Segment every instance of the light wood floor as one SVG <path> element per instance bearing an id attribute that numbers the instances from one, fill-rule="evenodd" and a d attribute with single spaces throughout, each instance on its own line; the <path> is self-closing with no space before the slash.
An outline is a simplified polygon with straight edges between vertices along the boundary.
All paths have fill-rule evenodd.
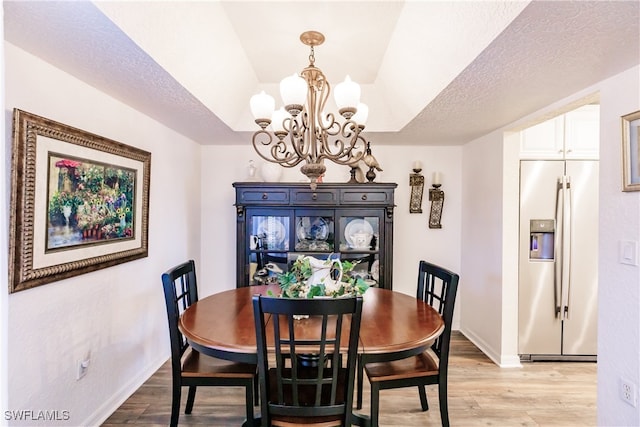
<path id="1" fill-rule="evenodd" d="M 560 362 L 537 362 L 524 364 L 522 368 L 500 369 L 460 333 L 453 332 L 449 374 L 449 411 L 451 426 L 596 426 L 596 363 Z M 103 427 L 114 427 L 135 424 L 147 426 L 167 426 L 170 415 L 171 394 L 170 389 L 170 365 L 166 363 L 104 423 Z M 193 414 L 180 414 L 180 426 L 239 426 L 245 420 L 242 388 L 202 387 L 197 392 Z M 430 407 L 429 411 L 421 412 L 417 389 L 413 388 L 381 391 L 380 426 L 439 426 L 440 420 L 436 386 L 430 386 L 427 391 Z M 365 384 L 363 413 L 368 413 L 368 383 Z M 182 413 L 186 400 L 186 389 L 183 389 Z"/>

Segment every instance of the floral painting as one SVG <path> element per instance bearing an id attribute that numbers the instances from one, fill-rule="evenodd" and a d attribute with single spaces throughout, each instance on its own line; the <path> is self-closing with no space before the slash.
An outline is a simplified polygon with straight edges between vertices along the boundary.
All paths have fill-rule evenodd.
<path id="1" fill-rule="evenodd" d="M 136 174 L 134 170 L 112 165 L 108 165 L 80 158 L 71 158 L 55 153 L 49 153 L 48 223 L 47 250 L 53 250 L 80 245 L 94 244 L 111 240 L 132 238 L 134 221 L 135 182 Z"/>
<path id="2" fill-rule="evenodd" d="M 150 152 L 40 116 L 14 108 L 11 177 L 11 194 L 9 240 L 9 292 L 16 292 L 143 258 L 148 256 L 149 214 L 149 198 L 151 159 Z"/>

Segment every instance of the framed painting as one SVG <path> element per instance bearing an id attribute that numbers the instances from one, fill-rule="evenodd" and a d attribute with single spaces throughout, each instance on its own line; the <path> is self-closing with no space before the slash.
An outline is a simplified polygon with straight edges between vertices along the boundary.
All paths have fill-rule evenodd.
<path id="1" fill-rule="evenodd" d="M 148 256 L 148 217 L 151 153 L 14 108 L 13 115 L 12 182 L 10 219 L 9 292 L 16 292 Z"/>
<path id="2" fill-rule="evenodd" d="M 623 191 L 640 191 L 640 111 L 628 114 L 622 117 L 622 131 L 623 153 Z"/>

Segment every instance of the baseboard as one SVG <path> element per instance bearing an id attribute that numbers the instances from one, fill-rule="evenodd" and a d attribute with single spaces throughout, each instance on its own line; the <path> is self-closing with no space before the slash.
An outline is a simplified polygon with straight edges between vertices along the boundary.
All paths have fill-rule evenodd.
<path id="1" fill-rule="evenodd" d="M 168 360 L 168 355 L 163 357 L 150 364 L 146 370 L 134 377 L 109 399 L 104 404 L 97 408 L 95 412 L 86 420 L 80 425 L 87 426 L 100 426 L 134 393 Z"/>
<path id="2" fill-rule="evenodd" d="M 522 368 L 522 363 L 521 365 L 520 359 L 518 355 L 512 356 L 507 356 L 503 355 L 501 358 L 501 363 L 498 365 L 502 368 Z"/>
<path id="3" fill-rule="evenodd" d="M 496 351 L 482 339 L 469 330 L 465 329 L 460 329 L 461 333 L 497 365 L 502 368 L 517 368 L 522 367 L 518 355 L 503 355 Z"/>

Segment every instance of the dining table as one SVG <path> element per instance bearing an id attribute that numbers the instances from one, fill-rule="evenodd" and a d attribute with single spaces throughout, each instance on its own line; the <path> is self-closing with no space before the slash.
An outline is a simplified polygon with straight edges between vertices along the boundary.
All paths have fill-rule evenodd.
<path id="1" fill-rule="evenodd" d="M 444 329 L 444 322 L 438 312 L 424 301 L 403 293 L 386 289 L 371 287 L 363 295 L 363 302 L 358 351 L 360 360 L 368 363 L 380 360 L 388 360 L 390 354 L 405 356 L 427 350 Z M 217 293 L 201 299 L 186 309 L 180 317 L 179 328 L 187 341 L 196 350 L 207 355 L 233 361 L 257 364 L 257 351 L 255 327 L 252 302 L 252 295 L 276 296 L 280 294 L 280 287 L 276 284 L 235 288 Z M 354 413 L 354 425 L 369 425 L 368 416 L 360 413 Z M 361 399 L 362 390 L 358 390 L 358 399 Z M 362 384 L 361 377 L 357 380 Z"/>

